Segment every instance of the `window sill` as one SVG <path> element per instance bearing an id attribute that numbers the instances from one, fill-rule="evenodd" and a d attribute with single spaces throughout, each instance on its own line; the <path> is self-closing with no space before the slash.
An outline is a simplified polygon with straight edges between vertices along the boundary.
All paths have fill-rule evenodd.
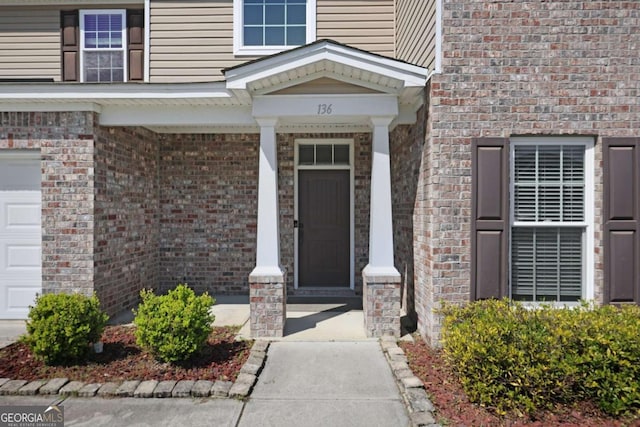
<path id="1" fill-rule="evenodd" d="M 265 47 L 257 46 L 252 46 L 248 47 L 241 47 L 234 50 L 234 56 L 266 56 L 276 54 L 284 51 L 294 49 L 300 46 L 263 46 Z"/>

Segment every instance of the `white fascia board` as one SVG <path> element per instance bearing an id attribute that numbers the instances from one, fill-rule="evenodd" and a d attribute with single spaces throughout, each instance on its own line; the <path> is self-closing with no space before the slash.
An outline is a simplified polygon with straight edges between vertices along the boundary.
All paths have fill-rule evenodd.
<path id="1" fill-rule="evenodd" d="M 230 70 L 225 73 L 228 89 L 246 89 L 250 82 L 268 78 L 274 75 L 314 63 L 326 60 L 404 81 L 406 86 L 425 86 L 429 72 L 426 68 L 340 46 L 325 43 L 315 46 L 311 46 L 307 49 L 290 52 Z"/>
<path id="2" fill-rule="evenodd" d="M 100 124 L 107 126 L 228 126 L 255 126 L 256 122 L 251 113 L 251 107 L 194 106 L 130 106 L 109 105 L 101 107 Z"/>
<path id="3" fill-rule="evenodd" d="M 66 84 L 59 83 L 47 84 L 0 84 L 0 103 L 3 99 L 38 100 L 76 100 L 80 101 L 87 100 L 112 100 L 116 99 L 129 100 L 152 99 L 194 99 L 217 98 L 229 98 L 233 97 L 232 93 L 225 88 L 223 82 L 215 83 L 187 84 Z"/>
<path id="4" fill-rule="evenodd" d="M 253 106 L 253 117 L 305 117 L 330 120 L 343 116 L 396 116 L 398 112 L 398 100 L 396 96 L 383 94 L 365 94 L 361 95 L 271 95 L 254 97 Z"/>
<path id="5" fill-rule="evenodd" d="M 3 102 L 0 99 L 0 111 L 9 112 L 58 112 L 62 111 L 69 112 L 73 112 L 80 111 L 101 113 L 101 106 L 91 102 L 69 102 L 59 103 L 49 102 L 45 103 L 41 102 Z"/>

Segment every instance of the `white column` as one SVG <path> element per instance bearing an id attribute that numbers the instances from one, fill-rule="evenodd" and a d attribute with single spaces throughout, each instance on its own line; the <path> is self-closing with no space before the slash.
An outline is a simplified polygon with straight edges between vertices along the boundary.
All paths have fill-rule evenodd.
<path id="1" fill-rule="evenodd" d="M 257 120 L 260 127 L 260 141 L 258 195 L 257 244 L 256 267 L 251 275 L 281 275 L 282 271 L 280 267 L 279 228 L 278 183 L 277 149 L 276 140 L 276 118 L 262 118 Z"/>
<path id="2" fill-rule="evenodd" d="M 391 183 L 390 159 L 389 150 L 389 125 L 394 117 L 372 117 L 373 132 L 370 212 L 369 264 L 366 268 L 367 274 L 382 275 L 399 275 L 394 266 L 392 214 Z"/>

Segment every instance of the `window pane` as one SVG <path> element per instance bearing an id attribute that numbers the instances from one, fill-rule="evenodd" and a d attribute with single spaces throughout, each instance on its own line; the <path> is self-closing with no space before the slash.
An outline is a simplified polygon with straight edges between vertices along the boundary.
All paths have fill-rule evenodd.
<path id="1" fill-rule="evenodd" d="M 285 41 L 284 34 L 285 32 L 284 27 L 265 27 L 265 45 L 270 46 L 281 46 L 285 45 Z"/>
<path id="2" fill-rule="evenodd" d="M 287 37 L 286 46 L 293 46 L 304 45 L 306 42 L 306 27 L 287 27 Z"/>
<path id="3" fill-rule="evenodd" d="M 511 270 L 511 291 L 513 299 L 528 301 L 578 301 L 582 294 L 582 287 L 583 256 L 582 243 L 584 230 L 580 228 L 523 228 L 517 227 L 512 229 Z"/>
<path id="4" fill-rule="evenodd" d="M 302 6 L 296 5 L 287 5 L 287 24 L 306 24 L 306 8 L 303 4 Z"/>
<path id="5" fill-rule="evenodd" d="M 93 48 L 97 47 L 97 34 L 92 32 L 90 33 L 85 32 L 85 47 L 88 48 Z"/>
<path id="6" fill-rule="evenodd" d="M 514 164 L 514 205 L 515 221 L 582 221 L 584 217 L 584 166 L 585 146 L 516 146 Z"/>
<path id="7" fill-rule="evenodd" d="M 265 7 L 265 25 L 285 25 L 285 7 L 280 5 L 269 5 Z"/>
<path id="8" fill-rule="evenodd" d="M 100 32 L 98 33 L 97 34 L 97 47 L 100 48 L 107 48 L 111 47 L 110 44 L 110 34 L 106 32 Z"/>
<path id="9" fill-rule="evenodd" d="M 339 165 L 349 165 L 349 145 L 334 145 L 334 164 Z"/>
<path id="10" fill-rule="evenodd" d="M 263 46 L 263 27 L 245 27 L 244 32 L 244 44 L 248 46 Z"/>
<path id="11" fill-rule="evenodd" d="M 124 60 L 122 51 L 114 51 L 110 52 L 101 51 L 97 52 L 84 52 L 84 81 L 89 82 L 115 82 L 124 80 L 124 69 L 123 64 Z"/>
<path id="12" fill-rule="evenodd" d="M 39 191 L 41 184 L 41 164 L 39 159 L 35 158 L 20 158 L 8 156 L 4 158 L 0 158 L 0 191 L 17 191 L 21 190 L 34 191 Z M 32 151 L 28 152 L 33 155 Z"/>
<path id="13" fill-rule="evenodd" d="M 332 164 L 332 145 L 316 145 L 316 164 Z"/>
<path id="14" fill-rule="evenodd" d="M 306 0 L 245 0 L 243 9 L 244 45 L 249 46 L 294 46 L 306 44 Z"/>
<path id="15" fill-rule="evenodd" d="M 84 15 L 84 27 L 85 31 L 97 31 L 97 15 Z"/>
<path id="16" fill-rule="evenodd" d="M 244 12 L 244 25 L 263 25 L 263 9 L 262 5 L 245 5 Z"/>
<path id="17" fill-rule="evenodd" d="M 299 165 L 314 165 L 314 145 L 299 145 Z"/>

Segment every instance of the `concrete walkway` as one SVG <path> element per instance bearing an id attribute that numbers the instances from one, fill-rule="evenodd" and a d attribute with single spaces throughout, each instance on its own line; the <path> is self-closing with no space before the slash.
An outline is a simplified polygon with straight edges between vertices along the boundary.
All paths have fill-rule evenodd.
<path id="1" fill-rule="evenodd" d="M 378 342 L 361 341 L 357 342 L 274 342 L 269 348 L 266 365 L 259 378 L 257 384 L 246 405 L 239 423 L 240 427 L 262 426 L 295 427 L 300 426 L 319 427 L 366 426 L 395 427 L 408 425 L 409 419 L 391 371 Z"/>
<path id="2" fill-rule="evenodd" d="M 110 426 L 215 426 L 245 427 L 262 426 L 293 427 L 373 427 L 403 427 L 409 424 L 408 415 L 389 367 L 378 342 L 365 341 L 359 342 L 274 342 L 269 349 L 266 363 L 253 392 L 247 402 L 229 399 L 149 399 L 119 398 L 113 399 L 69 397 L 61 402 L 65 410 L 65 426 L 105 427 Z M 0 396 L 0 405 L 48 405 L 60 402 L 59 396 Z"/>

